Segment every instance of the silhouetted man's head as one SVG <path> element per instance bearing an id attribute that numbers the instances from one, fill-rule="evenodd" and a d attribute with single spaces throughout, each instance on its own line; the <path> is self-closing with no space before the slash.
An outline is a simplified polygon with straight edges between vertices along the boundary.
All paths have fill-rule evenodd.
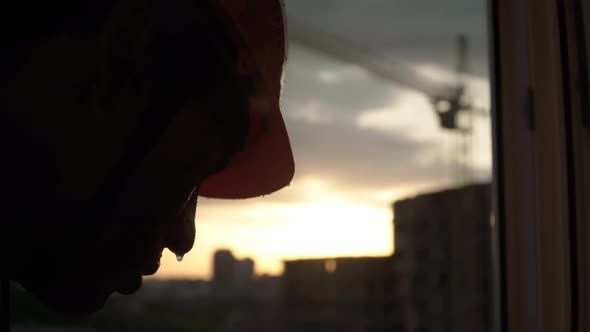
<path id="1" fill-rule="evenodd" d="M 53 5 L 43 4 L 44 12 L 18 5 L 10 10 L 22 20 L 13 19 L 13 37 L 6 39 L 11 51 L 4 55 L 5 75 L 1 81 L 3 120 L 0 126 L 3 225 L 1 229 L 5 277 L 16 280 L 50 306 L 65 312 L 85 313 L 97 310 L 112 292 L 131 293 L 140 286 L 142 276 L 156 273 L 163 248 L 167 248 L 181 256 L 191 249 L 195 237 L 194 214 L 201 183 L 212 197 L 249 197 L 260 191 L 255 185 L 228 194 L 223 183 L 254 181 L 249 173 L 230 172 L 241 167 L 235 155 L 253 142 L 253 126 L 258 118 L 252 115 L 252 100 L 268 109 L 257 96 L 261 95 L 255 75 L 240 68 L 242 50 L 211 1 L 121 0 L 101 3 L 93 7 L 85 1 L 57 2 Z M 209 176 L 230 168 L 229 178 Z M 269 172 L 248 166 L 255 173 Z M 283 180 L 271 190 L 285 185 Z M 290 180 L 292 168 L 285 171 Z"/>

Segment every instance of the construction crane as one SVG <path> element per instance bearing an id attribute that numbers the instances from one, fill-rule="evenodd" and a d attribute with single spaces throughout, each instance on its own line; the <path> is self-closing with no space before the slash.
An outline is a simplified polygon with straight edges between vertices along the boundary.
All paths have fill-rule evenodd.
<path id="1" fill-rule="evenodd" d="M 466 90 L 466 76 L 469 71 L 469 47 L 467 37 L 463 35 L 457 36 L 457 62 L 455 82 L 447 83 L 434 82 L 412 67 L 402 62 L 379 54 L 368 47 L 356 44 L 340 36 L 314 27 L 295 17 L 289 17 L 289 37 L 291 41 L 336 59 L 359 66 L 373 75 L 396 83 L 421 93 L 429 100 L 438 118 L 441 128 L 458 133 L 459 137 L 458 150 L 459 158 L 455 158 L 456 164 L 456 176 L 459 181 L 466 182 L 472 180 L 469 171 L 471 160 L 473 121 L 473 116 L 487 116 L 487 110 L 476 106 L 469 101 Z M 462 114 L 465 121 L 458 121 Z"/>

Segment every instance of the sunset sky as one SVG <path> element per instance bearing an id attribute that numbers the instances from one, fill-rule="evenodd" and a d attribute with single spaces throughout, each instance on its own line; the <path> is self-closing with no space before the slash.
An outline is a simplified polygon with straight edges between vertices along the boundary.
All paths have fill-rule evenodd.
<path id="1" fill-rule="evenodd" d="M 194 248 L 180 264 L 168 251 L 163 258 L 158 278 L 206 278 L 210 276 L 213 252 L 220 248 L 230 248 L 238 258 L 250 257 L 255 260 L 257 273 L 281 273 L 283 259 L 335 256 L 367 256 L 391 254 L 394 246 L 391 204 L 396 200 L 457 183 L 452 171 L 456 136 L 440 130 L 430 103 L 421 93 L 372 75 L 358 65 L 342 62 L 295 43 L 290 43 L 286 85 L 282 101 L 282 110 L 291 139 L 296 163 L 296 175 L 290 187 L 267 197 L 240 201 L 229 201 L 200 199 L 197 211 L 197 239 Z M 288 0 L 286 4 L 289 16 L 372 49 L 379 55 L 400 61 L 421 73 L 432 82 L 453 82 L 455 35 L 465 32 L 472 43 L 471 72 L 467 82 L 475 103 L 487 107 L 489 100 L 487 76 L 485 1 L 481 0 Z M 473 163 L 475 178 L 481 180 L 489 179 L 491 158 L 489 119 L 483 117 L 475 119 L 475 133 L 473 137 Z"/>

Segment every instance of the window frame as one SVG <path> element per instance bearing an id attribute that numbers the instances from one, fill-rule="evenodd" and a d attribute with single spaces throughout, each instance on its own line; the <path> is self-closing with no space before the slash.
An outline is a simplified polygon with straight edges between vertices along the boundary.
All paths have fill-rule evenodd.
<path id="1" fill-rule="evenodd" d="M 569 99 L 571 84 L 566 68 L 568 63 L 563 51 L 564 33 L 563 23 L 569 21 L 563 17 L 562 0 L 489 0 L 492 59 L 492 117 L 494 153 L 493 221 L 496 264 L 495 287 L 495 331 L 573 331 L 577 325 L 577 263 L 576 212 L 573 208 L 572 185 L 576 176 L 572 172 L 572 159 Z"/>

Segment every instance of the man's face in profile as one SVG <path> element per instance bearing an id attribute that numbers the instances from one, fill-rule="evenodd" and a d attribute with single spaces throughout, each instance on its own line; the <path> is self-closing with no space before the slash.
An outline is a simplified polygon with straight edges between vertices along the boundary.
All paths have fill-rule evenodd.
<path id="1" fill-rule="evenodd" d="M 199 184 L 205 177 L 223 166 L 233 151 L 228 148 L 216 145 L 221 139 L 208 143 L 197 137 L 210 129 L 196 127 L 209 121 L 195 121 L 198 113 L 187 112 L 180 114 L 168 133 L 130 177 L 111 205 L 97 218 L 83 210 L 87 205 L 78 200 L 75 193 L 52 198 L 45 197 L 52 202 L 44 214 L 32 215 L 31 228 L 19 231 L 26 242 L 18 246 L 20 251 L 16 256 L 22 258 L 14 264 L 19 272 L 16 279 L 51 306 L 61 311 L 82 313 L 96 311 L 112 292 L 129 294 L 140 288 L 142 276 L 154 274 L 157 270 L 163 249 L 167 248 L 181 256 L 192 248 L 195 236 L 195 213 Z M 199 150 L 200 144 L 187 144 L 186 142 L 205 142 Z M 35 233 L 28 238 L 27 232 Z"/>
<path id="2" fill-rule="evenodd" d="M 181 256 L 192 248 L 195 236 L 194 218 L 199 186 L 206 177 L 223 169 L 245 141 L 248 127 L 248 89 L 234 69 L 235 58 L 227 43 L 216 31 L 214 40 L 206 21 L 190 15 L 179 15 L 173 27 L 164 27 L 168 35 L 153 37 L 160 33 L 149 20 L 136 26 L 117 25 L 127 20 L 116 16 L 95 34 L 80 36 L 74 33 L 57 34 L 40 45 L 9 88 L 3 90 L 5 109 L 12 111 L 1 136 L 8 166 L 3 166 L 3 174 L 10 174 L 4 196 L 6 219 L 3 242 L 10 254 L 7 263 L 9 277 L 17 281 L 53 308 L 68 313 L 88 313 L 98 310 L 113 291 L 128 295 L 140 287 L 142 276 L 155 274 L 164 247 Z M 169 112 L 173 114 L 155 135 L 149 149 L 134 157 L 137 162 L 116 182 L 116 189 L 101 197 L 117 164 L 133 150 L 133 137 L 146 113 L 152 112 L 154 103 L 158 105 L 156 112 Z M 131 49 L 117 48 L 113 38 L 124 40 L 131 38 Z M 187 35 L 199 39 L 203 34 L 207 38 L 199 43 L 189 43 Z M 199 93 L 207 84 L 221 89 Z M 145 34 L 145 40 L 133 39 L 137 31 Z M 122 1 L 134 7 L 144 1 Z M 199 24 L 182 25 L 182 19 Z M 153 15 L 143 9 L 138 15 Z M 201 82 L 212 78 L 218 81 Z"/>

